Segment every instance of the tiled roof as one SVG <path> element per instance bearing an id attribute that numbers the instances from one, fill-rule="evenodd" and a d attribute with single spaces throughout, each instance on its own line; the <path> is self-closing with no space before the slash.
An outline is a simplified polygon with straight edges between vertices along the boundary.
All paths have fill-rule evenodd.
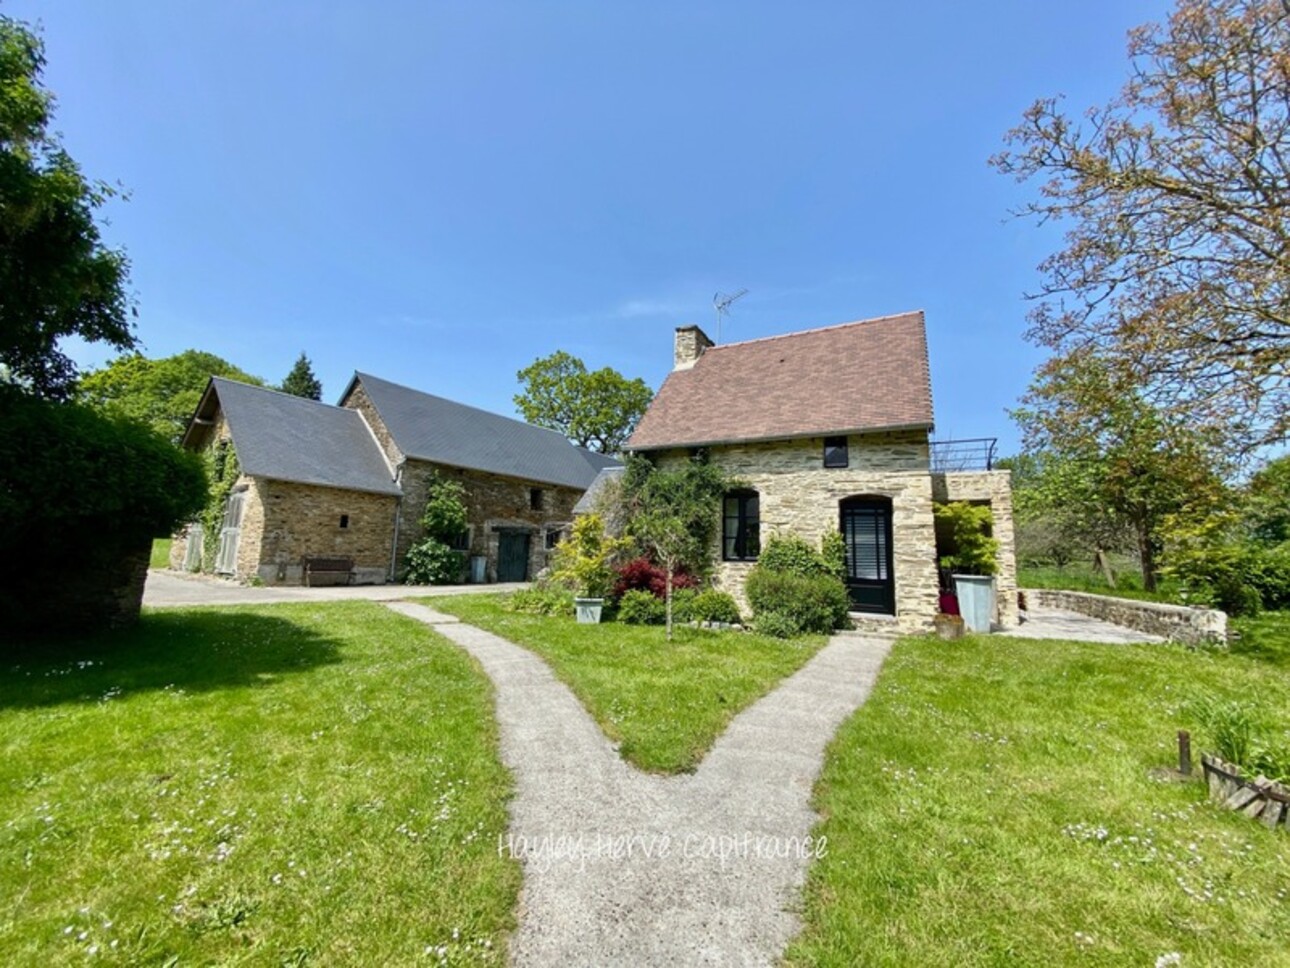
<path id="1" fill-rule="evenodd" d="M 673 371 L 666 379 L 627 445 L 634 450 L 840 434 L 902 428 L 930 428 L 933 423 L 930 380 L 923 312 L 914 312 L 708 348 L 691 368 Z"/>
<path id="2" fill-rule="evenodd" d="M 408 458 L 585 490 L 603 466 L 618 463 L 613 459 L 575 446 L 559 433 L 360 373 L 355 373 L 354 382 L 360 382 L 399 450 Z"/>
<path id="3" fill-rule="evenodd" d="M 198 409 L 198 416 L 213 415 L 212 393 L 226 417 L 241 470 L 248 475 L 311 484 L 394 495 L 401 493 L 370 429 L 358 412 L 214 376 Z"/>

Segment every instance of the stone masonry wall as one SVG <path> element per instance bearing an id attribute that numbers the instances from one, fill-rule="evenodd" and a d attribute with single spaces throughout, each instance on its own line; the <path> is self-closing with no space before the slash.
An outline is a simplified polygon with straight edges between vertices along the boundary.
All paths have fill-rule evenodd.
<path id="1" fill-rule="evenodd" d="M 397 446 L 360 382 L 342 401 L 341 405 L 358 411 L 372 431 L 391 466 L 397 468 L 404 459 L 404 455 Z"/>
<path id="2" fill-rule="evenodd" d="M 530 531 L 528 575 L 531 580 L 547 565 L 549 556 L 545 549 L 545 531 L 565 530 L 573 519 L 572 507 L 584 492 L 576 489 L 471 470 L 436 465 L 422 461 L 410 460 L 404 465 L 401 482 L 404 494 L 398 545 L 399 569 L 409 548 L 424 536 L 419 523 L 425 508 L 428 485 L 436 470 L 446 479 L 459 481 L 465 486 L 470 532 L 470 554 L 487 557 L 487 580 L 496 581 L 499 538 L 498 528 L 511 528 Z M 534 510 L 530 505 L 531 488 L 542 489 L 542 509 Z"/>
<path id="3" fill-rule="evenodd" d="M 354 582 L 363 584 L 384 582 L 388 576 L 397 498 L 393 496 L 312 485 L 256 478 L 250 488 L 239 550 L 239 577 L 257 576 L 271 584 L 298 583 L 303 580 L 302 557 L 309 556 L 349 557 L 354 561 Z M 253 505 L 261 517 L 253 540 L 246 521 Z M 347 527 L 341 527 L 341 515 L 347 516 Z"/>
<path id="4" fill-rule="evenodd" d="M 840 530 L 840 501 L 851 496 L 885 496 L 892 501 L 893 559 L 897 626 L 905 630 L 929 629 L 938 606 L 938 584 L 928 444 L 925 431 L 856 435 L 848 437 L 848 468 L 823 468 L 823 438 L 744 444 L 710 448 L 711 463 L 759 493 L 761 543 L 776 535 L 797 535 L 817 547 L 826 533 Z M 720 546 L 714 549 L 717 585 L 734 596 L 746 612 L 743 584 L 754 562 L 721 562 Z M 667 457 L 673 460 L 686 456 L 675 452 Z"/>
<path id="5" fill-rule="evenodd" d="M 1211 643 L 1222 644 L 1227 641 L 1227 615 L 1224 611 L 1132 600 L 1079 592 L 1044 589 L 1026 589 L 1023 593 L 1028 604 L 1075 612 L 1190 645 Z"/>
<path id="6" fill-rule="evenodd" d="M 992 533 L 999 543 L 998 566 L 996 577 L 996 622 L 1006 627 L 1016 626 L 1019 622 L 1015 543 L 1010 472 L 1006 470 L 994 471 L 971 471 L 938 473 L 932 475 L 933 500 L 940 503 L 958 501 L 989 503 L 992 514 Z"/>

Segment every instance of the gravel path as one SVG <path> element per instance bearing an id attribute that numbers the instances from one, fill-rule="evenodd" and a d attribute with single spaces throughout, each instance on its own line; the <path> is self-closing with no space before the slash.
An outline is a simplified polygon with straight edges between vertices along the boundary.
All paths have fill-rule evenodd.
<path id="1" fill-rule="evenodd" d="M 498 846 L 519 856 L 525 865 L 518 930 L 511 943 L 513 962 L 518 966 L 647 965 L 773 965 L 800 925 L 793 912 L 811 855 L 828 847 L 809 840 L 818 818 L 808 803 L 825 747 L 842 721 L 866 699 L 890 647 L 890 640 L 852 633 L 837 634 L 808 664 L 734 719 L 693 775 L 666 777 L 644 774 L 625 763 L 580 703 L 537 655 L 495 636 L 420 605 L 395 601 L 389 608 L 430 624 L 478 659 L 495 685 L 503 759 L 518 781 L 508 840 Z"/>

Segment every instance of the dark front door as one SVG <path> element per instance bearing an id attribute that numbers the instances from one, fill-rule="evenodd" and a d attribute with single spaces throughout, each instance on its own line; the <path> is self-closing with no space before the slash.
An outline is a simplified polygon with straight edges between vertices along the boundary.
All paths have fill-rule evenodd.
<path id="1" fill-rule="evenodd" d="M 497 570 L 497 578 L 499 582 L 522 582 L 528 579 L 528 566 L 530 534 L 521 532 L 500 532 L 499 537 L 499 552 Z"/>
<path id="2" fill-rule="evenodd" d="M 853 498 L 841 502 L 841 528 L 846 547 L 847 584 L 853 609 L 862 612 L 894 614 L 895 605 L 892 553 L 891 505 L 889 499 Z"/>

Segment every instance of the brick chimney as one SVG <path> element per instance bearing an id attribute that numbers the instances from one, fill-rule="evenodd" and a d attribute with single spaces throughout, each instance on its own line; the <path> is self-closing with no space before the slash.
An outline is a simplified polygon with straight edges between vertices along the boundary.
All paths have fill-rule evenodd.
<path id="1" fill-rule="evenodd" d="M 674 370 L 691 369 L 707 348 L 714 345 L 712 341 L 698 325 L 689 325 L 677 328 L 675 332 L 674 355 Z"/>

